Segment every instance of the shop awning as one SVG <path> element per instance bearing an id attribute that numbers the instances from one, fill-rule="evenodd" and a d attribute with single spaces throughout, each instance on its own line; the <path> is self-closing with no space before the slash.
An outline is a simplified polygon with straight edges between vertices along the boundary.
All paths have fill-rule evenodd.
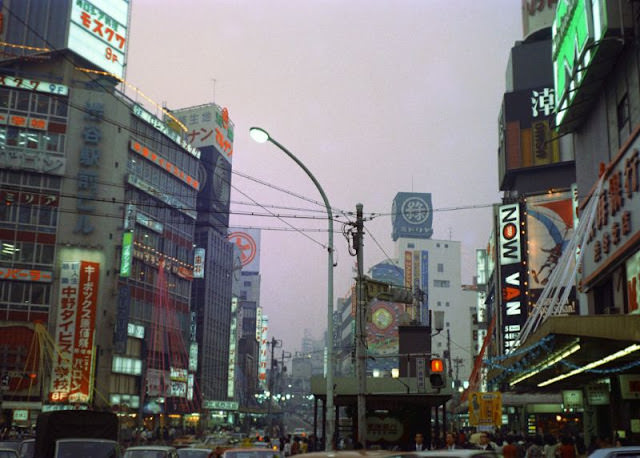
<path id="1" fill-rule="evenodd" d="M 510 391 L 521 392 L 548 392 L 569 389 L 575 389 L 613 374 L 627 374 L 640 373 L 640 315 L 601 315 L 579 316 L 550 316 L 544 323 L 507 357 L 490 359 L 489 380 L 500 384 Z"/>

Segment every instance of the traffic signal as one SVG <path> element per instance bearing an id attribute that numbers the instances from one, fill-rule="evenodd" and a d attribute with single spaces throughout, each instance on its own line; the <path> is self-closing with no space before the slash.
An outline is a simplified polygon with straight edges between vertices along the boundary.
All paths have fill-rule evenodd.
<path id="1" fill-rule="evenodd" d="M 442 359 L 438 358 L 431 359 L 431 364 L 430 373 L 429 377 L 432 388 L 442 388 L 445 382 L 444 375 L 444 364 Z"/>

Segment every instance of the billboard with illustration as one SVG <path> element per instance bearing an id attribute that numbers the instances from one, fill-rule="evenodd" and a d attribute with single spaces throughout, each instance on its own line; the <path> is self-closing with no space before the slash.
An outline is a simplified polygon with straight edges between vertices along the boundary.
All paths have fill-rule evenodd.
<path id="1" fill-rule="evenodd" d="M 529 299 L 533 304 L 551 278 L 560 258 L 573 235 L 573 211 L 572 196 L 570 191 L 564 191 L 531 196 L 526 199 L 527 248 L 529 273 L 528 279 Z M 575 313 L 575 292 L 570 295 L 570 302 L 566 307 L 566 313 Z"/>

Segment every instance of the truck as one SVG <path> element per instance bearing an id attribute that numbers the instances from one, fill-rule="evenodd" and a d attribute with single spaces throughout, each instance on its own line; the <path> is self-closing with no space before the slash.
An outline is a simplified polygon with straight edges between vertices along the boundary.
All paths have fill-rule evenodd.
<path id="1" fill-rule="evenodd" d="M 61 458 L 72 457 L 115 458 L 119 457 L 118 430 L 118 417 L 114 413 L 85 410 L 60 410 L 41 413 L 37 418 L 36 427 L 35 452 L 34 458 Z"/>

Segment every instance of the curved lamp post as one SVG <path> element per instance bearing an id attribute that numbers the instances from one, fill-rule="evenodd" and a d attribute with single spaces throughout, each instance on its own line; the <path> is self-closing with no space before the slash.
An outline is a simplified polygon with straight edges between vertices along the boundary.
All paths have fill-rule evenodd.
<path id="1" fill-rule="evenodd" d="M 326 413 L 325 438 L 325 450 L 329 451 L 333 450 L 334 422 L 334 395 L 333 372 L 333 266 L 333 219 L 331 207 L 323 189 L 315 177 L 303 163 L 281 144 L 270 136 L 264 129 L 257 127 L 250 127 L 250 135 L 257 143 L 271 142 L 291 158 L 294 162 L 300 166 L 314 183 L 322 198 L 325 206 L 328 218 L 328 275 L 327 292 L 328 296 L 327 309 L 327 364 L 326 387 Z"/>

